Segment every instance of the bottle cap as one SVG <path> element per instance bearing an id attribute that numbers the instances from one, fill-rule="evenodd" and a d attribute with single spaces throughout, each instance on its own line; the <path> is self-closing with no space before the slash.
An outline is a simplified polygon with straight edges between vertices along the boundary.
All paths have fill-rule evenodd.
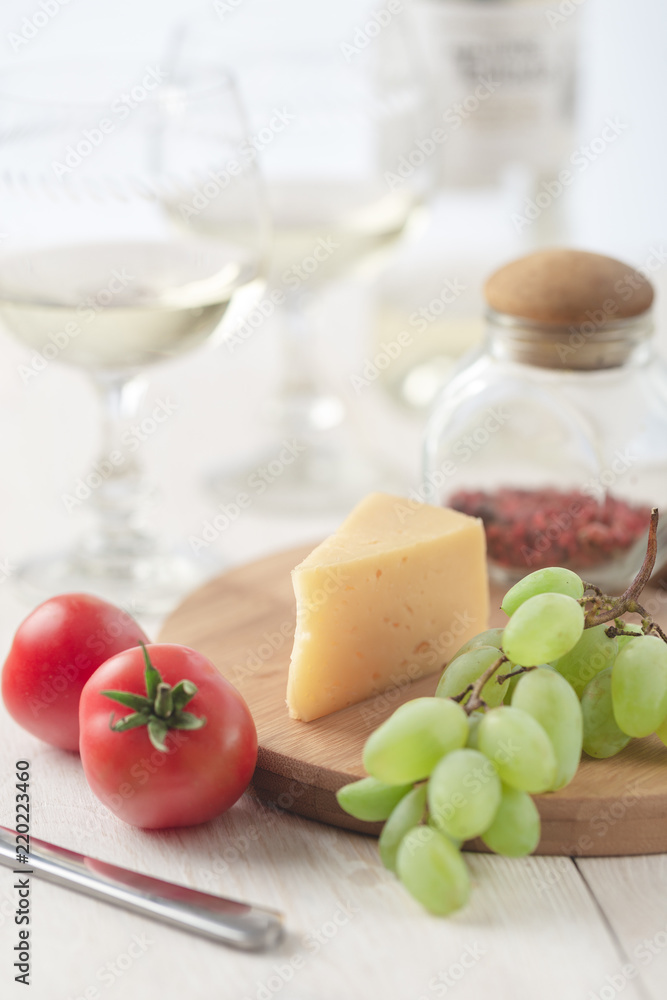
<path id="1" fill-rule="evenodd" d="M 634 268 L 615 259 L 594 253 L 567 249 L 550 249 L 536 252 L 507 264 L 491 275 L 484 288 L 490 321 L 506 330 L 505 345 L 508 355 L 515 360 L 544 367 L 590 369 L 616 367 L 624 362 L 637 342 L 649 336 L 652 330 L 649 311 L 655 295 L 650 281 Z"/>

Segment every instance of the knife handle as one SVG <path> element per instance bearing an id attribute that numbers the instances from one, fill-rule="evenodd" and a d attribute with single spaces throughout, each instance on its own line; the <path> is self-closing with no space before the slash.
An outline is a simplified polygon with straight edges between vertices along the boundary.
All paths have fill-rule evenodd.
<path id="1" fill-rule="evenodd" d="M 31 837 L 27 863 L 21 864 L 17 860 L 14 832 L 0 826 L 0 864 L 28 875 L 33 874 L 53 883 L 161 922 L 233 947 L 250 951 L 264 950 L 278 944 L 283 935 L 282 915 L 275 911 L 228 899 L 148 876 L 82 855 Z"/>

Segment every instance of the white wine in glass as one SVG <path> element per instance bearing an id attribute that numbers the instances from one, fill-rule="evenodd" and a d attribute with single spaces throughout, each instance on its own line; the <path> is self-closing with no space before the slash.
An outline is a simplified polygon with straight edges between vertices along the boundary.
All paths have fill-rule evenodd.
<path id="1" fill-rule="evenodd" d="M 239 284 L 253 279 L 255 271 L 253 263 L 241 259 L 242 247 L 177 241 L 76 244 L 3 256 L 0 274 L 0 319 L 13 335 L 37 352 L 51 343 L 49 354 L 60 355 L 62 361 L 88 369 L 116 371 L 139 368 L 192 348 L 207 339 L 221 321 Z"/>
<path id="2" fill-rule="evenodd" d="M 100 393 L 104 417 L 100 463 L 110 470 L 86 501 L 94 516 L 94 527 L 73 550 L 22 565 L 18 578 L 41 594 L 74 589 L 91 591 L 146 612 L 162 612 L 207 572 L 191 553 L 170 548 L 153 530 L 152 488 L 139 465 L 136 449 L 125 449 L 126 430 L 137 417 L 145 367 L 189 351 L 223 329 L 227 308 L 262 285 L 266 216 L 254 161 L 216 191 L 216 223 L 204 233 L 190 232 L 174 220 L 172 208 L 176 201 L 187 214 L 192 184 L 205 184 L 239 154 L 248 132 L 232 77 L 220 68 L 180 58 L 177 71 L 162 71 L 154 87 L 146 88 L 143 67 L 116 61 L 31 63 L 0 82 L 0 225 L 6 235 L 0 246 L 0 324 L 31 350 L 24 361 L 28 374 L 54 361 L 84 369 Z M 132 94 L 131 107 L 122 95 Z"/>
<path id="3" fill-rule="evenodd" d="M 414 169 L 394 184 L 390 176 L 427 130 L 428 102 L 406 10 L 395 12 L 383 29 L 353 51 L 350 46 L 374 11 L 366 1 L 342 0 L 334 5 L 305 4 L 292 0 L 277 5 L 269 0 L 256 0 L 251 9 L 241 9 L 225 21 L 229 52 L 249 107 L 252 134 L 256 137 L 271 213 L 273 235 L 268 284 L 285 296 L 279 315 L 284 375 L 268 410 L 273 443 L 241 468 L 218 468 L 210 481 L 218 497 L 232 497 L 247 488 L 249 475 L 277 454 L 282 440 L 295 438 L 305 445 L 299 459 L 286 468 L 261 498 L 265 509 L 295 513 L 345 510 L 370 489 L 398 485 L 363 439 L 362 428 L 353 426 L 345 402 L 316 362 L 317 332 L 303 305 L 332 281 L 368 275 L 385 261 L 408 226 L 420 218 L 428 190 L 429 164 Z M 195 222 L 198 227 L 214 221 L 217 209 L 213 204 Z"/>

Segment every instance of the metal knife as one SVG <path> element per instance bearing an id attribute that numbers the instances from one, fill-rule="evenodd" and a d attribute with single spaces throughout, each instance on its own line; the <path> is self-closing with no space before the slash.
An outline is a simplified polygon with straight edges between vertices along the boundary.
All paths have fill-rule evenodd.
<path id="1" fill-rule="evenodd" d="M 26 875 L 32 874 L 59 885 L 161 922 L 233 947 L 250 951 L 264 950 L 275 946 L 283 937 L 283 917 L 280 913 L 196 890 L 116 866 L 31 837 L 27 862 L 21 863 L 17 859 L 16 834 L 11 830 L 0 826 L 0 864 Z"/>

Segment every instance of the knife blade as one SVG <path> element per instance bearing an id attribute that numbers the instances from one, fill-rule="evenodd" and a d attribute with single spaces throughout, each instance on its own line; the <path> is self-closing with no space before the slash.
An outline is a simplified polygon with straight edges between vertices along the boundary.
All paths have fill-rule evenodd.
<path id="1" fill-rule="evenodd" d="M 30 837 L 30 851 L 19 850 L 28 856 L 25 864 L 17 860 L 16 833 L 0 825 L 0 864 L 24 874 L 33 874 L 53 883 L 172 926 L 242 950 L 261 951 L 277 945 L 283 937 L 283 915 L 276 911 L 217 896 L 130 870 Z"/>

